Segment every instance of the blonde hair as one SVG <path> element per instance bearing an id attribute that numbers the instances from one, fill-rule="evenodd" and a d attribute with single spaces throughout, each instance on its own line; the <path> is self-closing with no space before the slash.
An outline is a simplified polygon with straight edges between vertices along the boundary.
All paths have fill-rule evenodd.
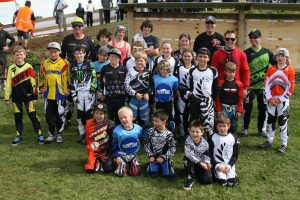
<path id="1" fill-rule="evenodd" d="M 147 54 L 144 52 L 137 52 L 134 56 L 135 60 L 143 58 L 141 59 L 144 59 L 147 63 Z"/>
<path id="2" fill-rule="evenodd" d="M 26 49 L 25 51 L 24 47 L 20 46 L 16 46 L 13 51 L 14 51 L 14 53 L 22 52 L 26 54 Z"/>
<path id="3" fill-rule="evenodd" d="M 235 72 L 237 68 L 236 64 L 233 62 L 227 62 L 225 65 L 225 71 L 230 71 Z"/>
<path id="4" fill-rule="evenodd" d="M 133 116 L 133 112 L 132 111 L 129 107 L 125 106 L 121 107 L 118 111 L 118 116 L 120 116 L 122 114 L 126 113 L 132 116 Z"/>
<path id="5" fill-rule="evenodd" d="M 164 60 L 160 61 L 157 68 L 157 70 L 158 74 L 160 70 L 163 69 L 167 69 L 168 73 L 171 73 L 172 71 L 172 67 L 168 61 L 167 60 Z"/>

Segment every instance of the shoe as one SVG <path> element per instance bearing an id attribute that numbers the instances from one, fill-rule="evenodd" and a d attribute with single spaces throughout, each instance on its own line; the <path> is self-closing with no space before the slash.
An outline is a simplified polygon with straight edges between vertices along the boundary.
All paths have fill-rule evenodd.
<path id="1" fill-rule="evenodd" d="M 80 143 L 85 144 L 85 135 L 82 135 L 80 134 L 77 140 L 77 143 Z"/>
<path id="2" fill-rule="evenodd" d="M 248 131 L 249 130 L 245 129 L 241 132 L 241 136 L 243 137 L 247 137 L 248 135 Z"/>
<path id="3" fill-rule="evenodd" d="M 261 147 L 259 148 L 265 149 L 270 148 L 272 145 L 273 144 L 268 141 L 267 141 L 259 146 Z"/>
<path id="4" fill-rule="evenodd" d="M 277 150 L 281 153 L 285 153 L 287 150 L 287 146 L 283 145 L 281 145 L 281 147 Z"/>
<path id="5" fill-rule="evenodd" d="M 58 135 L 53 135 L 49 133 L 48 137 L 44 140 L 44 144 L 48 144 L 56 140 L 57 136 Z"/>
<path id="6" fill-rule="evenodd" d="M 259 131 L 259 136 L 264 137 L 262 138 L 267 138 L 267 135 L 265 131 L 261 131 L 260 133 Z"/>
<path id="7" fill-rule="evenodd" d="M 23 140 L 22 137 L 23 136 L 18 135 L 16 136 L 15 137 L 13 141 L 12 140 L 12 145 L 15 146 L 16 146 Z"/>
<path id="8" fill-rule="evenodd" d="M 61 134 L 58 134 L 56 138 L 56 142 L 59 143 L 63 143 L 63 138 Z"/>
<path id="9" fill-rule="evenodd" d="M 39 143 L 40 144 L 44 144 L 44 136 L 43 135 L 39 135 L 38 134 L 37 139 Z"/>
<path id="10" fill-rule="evenodd" d="M 239 181 L 237 180 L 233 183 L 231 182 L 227 182 L 227 186 L 230 187 L 235 187 L 239 185 Z"/>
<path id="11" fill-rule="evenodd" d="M 191 179 L 186 179 L 184 184 L 183 188 L 185 191 L 189 191 L 192 187 L 195 181 L 194 179 L 190 178 Z"/>

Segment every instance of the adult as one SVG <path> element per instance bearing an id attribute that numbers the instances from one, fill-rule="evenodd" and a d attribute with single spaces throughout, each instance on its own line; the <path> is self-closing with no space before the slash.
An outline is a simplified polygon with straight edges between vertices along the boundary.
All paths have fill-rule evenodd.
<path id="1" fill-rule="evenodd" d="M 113 8 L 113 4 L 112 0 L 101 0 L 102 8 L 103 6 L 104 19 L 105 23 L 110 23 L 110 13 L 112 6 Z"/>
<path id="2" fill-rule="evenodd" d="M 15 40 L 13 36 L 7 32 L 8 31 L 3 30 L 3 25 L 0 21 L 0 64 L 3 68 L 3 69 L 0 70 L 0 77 L 4 71 L 4 66 L 5 68 L 6 66 L 6 62 L 7 52 L 12 45 L 14 44 Z M 7 45 L 7 40 L 11 40 L 10 41 Z"/>
<path id="3" fill-rule="evenodd" d="M 68 4 L 63 0 L 56 0 L 56 1 L 54 5 L 53 16 L 55 17 L 56 23 L 57 24 L 58 24 L 59 31 L 59 35 L 62 35 L 63 31 L 63 24 L 64 18 L 64 14 L 63 10 L 68 7 Z"/>
<path id="4" fill-rule="evenodd" d="M 82 20 L 84 20 L 84 16 L 85 12 L 84 8 L 82 7 L 82 3 L 78 3 L 78 6 L 76 10 L 76 16 L 82 18 Z"/>
<path id="5" fill-rule="evenodd" d="M 219 33 L 215 31 L 216 27 L 216 19 L 212 16 L 208 16 L 205 21 L 205 27 L 206 31 L 202 33 L 197 36 L 194 43 L 193 50 L 194 52 L 198 52 L 199 49 L 203 47 L 205 47 L 209 49 L 211 57 L 214 53 L 220 47 L 225 45 L 225 42 L 223 36 Z M 208 64 L 210 65 L 211 63 L 211 59 Z"/>
<path id="6" fill-rule="evenodd" d="M 13 19 L 13 23 L 12 21 L 13 26 L 16 26 L 17 33 L 19 45 L 23 45 L 23 46 L 26 50 L 28 49 L 29 33 L 29 32 L 34 30 L 35 24 L 35 17 L 34 13 L 31 9 L 31 3 L 30 1 L 26 1 L 24 7 L 20 7 L 14 14 Z"/>
<path id="7" fill-rule="evenodd" d="M 248 135 L 248 129 L 250 121 L 253 104 L 255 97 L 257 98 L 257 106 L 258 110 L 257 123 L 257 127 L 259 135 L 264 136 L 266 135 L 266 104 L 264 92 L 264 81 L 266 74 L 266 72 L 270 64 L 275 66 L 276 62 L 274 58 L 274 54 L 268 49 L 261 46 L 261 31 L 257 29 L 252 29 L 248 35 L 250 41 L 251 47 L 250 47 L 244 51 L 247 57 L 247 60 L 249 64 L 250 72 L 250 85 L 247 96 L 244 101 L 244 111 L 245 109 L 244 119 L 243 135 L 246 136 Z"/>
<path id="8" fill-rule="evenodd" d="M 126 34 L 126 27 L 122 25 L 117 25 L 116 27 L 115 34 L 115 38 L 111 40 L 108 44 L 118 49 L 121 53 L 121 57 L 120 61 L 122 64 L 125 59 L 126 58 L 130 56 L 131 52 L 131 45 L 127 42 L 124 39 L 124 38 Z"/>
<path id="9" fill-rule="evenodd" d="M 240 50 L 236 47 L 236 40 L 237 42 L 236 33 L 231 30 L 227 30 L 224 35 L 225 39 L 225 45 L 223 48 L 219 48 L 214 54 L 212 58 L 212 66 L 213 66 L 218 69 L 219 76 L 219 80 L 224 80 L 225 78 L 225 72 L 224 68 L 226 63 L 229 62 L 233 62 L 236 64 L 237 68 L 235 76 L 235 80 L 239 80 L 243 83 L 244 87 L 244 96 L 246 96 L 250 83 L 250 71 L 246 56 L 244 52 Z"/>
<path id="10" fill-rule="evenodd" d="M 172 53 L 174 58 L 175 58 L 181 61 L 182 62 L 183 62 L 182 57 L 182 55 L 183 51 L 188 50 L 192 49 L 191 48 L 191 38 L 189 34 L 187 33 L 181 33 L 179 36 L 179 49 L 175 51 Z M 193 52 L 194 58 L 196 58 L 196 54 L 197 53 Z"/>
<path id="11" fill-rule="evenodd" d="M 93 26 L 93 17 L 94 5 L 92 4 L 92 0 L 89 0 L 87 5 L 86 8 L 86 16 L 87 14 L 86 18 L 87 16 L 86 22 L 88 27 L 91 26 L 89 27 Z"/>
<path id="12" fill-rule="evenodd" d="M 98 55 L 98 50 L 102 47 L 108 47 L 110 49 L 114 48 L 112 46 L 108 44 L 111 39 L 112 33 L 107 30 L 107 28 L 103 28 L 105 29 L 100 29 L 96 37 L 99 42 L 94 47 L 92 50 L 91 55 L 91 59 L 93 62 L 97 60 L 98 60 L 97 53 Z"/>
<path id="13" fill-rule="evenodd" d="M 152 70 L 155 58 L 153 57 L 158 56 L 159 52 L 159 43 L 157 37 L 156 37 L 150 34 L 153 32 L 153 25 L 151 21 L 149 20 L 145 20 L 140 27 L 141 33 L 137 33 L 133 38 L 133 41 L 142 41 L 144 44 L 144 50 L 148 57 L 148 61 L 150 69 L 151 70 Z"/>

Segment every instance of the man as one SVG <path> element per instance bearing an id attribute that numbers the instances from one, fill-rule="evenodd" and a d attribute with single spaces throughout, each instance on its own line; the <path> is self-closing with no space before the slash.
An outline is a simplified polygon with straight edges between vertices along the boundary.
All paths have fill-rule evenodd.
<path id="1" fill-rule="evenodd" d="M 249 90 L 247 96 L 244 101 L 244 111 L 245 109 L 244 120 L 243 135 L 246 136 L 248 135 L 248 129 L 250 121 L 254 98 L 257 97 L 258 118 L 257 116 L 257 127 L 259 135 L 265 136 L 266 128 L 266 102 L 264 94 L 264 81 L 266 74 L 266 72 L 270 64 L 275 65 L 276 63 L 273 53 L 268 49 L 261 47 L 261 31 L 257 29 L 254 29 L 248 34 L 251 45 L 252 46 L 244 51 L 247 57 L 250 69 L 250 85 Z"/>
<path id="2" fill-rule="evenodd" d="M 224 33 L 225 39 L 225 45 L 223 48 L 219 48 L 214 54 L 212 58 L 212 66 L 213 66 L 218 69 L 219 76 L 219 80 L 224 80 L 225 76 L 225 72 L 224 68 L 226 63 L 229 62 L 233 62 L 236 64 L 237 68 L 235 76 L 235 79 L 240 81 L 243 83 L 244 87 L 244 96 L 246 96 L 250 83 L 250 71 L 249 67 L 245 53 L 237 48 L 236 47 L 236 42 L 237 40 L 235 31 L 229 30 Z"/>
<path id="3" fill-rule="evenodd" d="M 7 52 L 12 45 L 13 45 L 15 41 L 14 37 L 7 32 L 8 31 L 3 30 L 3 25 L 0 21 L 0 63 L 4 65 L 6 64 L 6 56 Z M 7 44 L 7 39 L 11 40 L 10 41 L 9 44 Z M 2 75 L 2 70 L 2 69 L 1 68 L 0 75 Z M 4 73 L 4 70 L 3 71 Z"/>
<path id="4" fill-rule="evenodd" d="M 85 12 L 84 8 L 83 8 L 81 3 L 78 3 L 78 8 L 76 9 L 76 13 L 77 17 L 79 17 L 83 19 L 84 21 L 84 16 Z"/>
<path id="5" fill-rule="evenodd" d="M 53 16 L 54 16 L 56 20 L 56 24 L 58 24 L 59 31 L 59 35 L 62 35 L 63 29 L 64 14 L 63 10 L 68 7 L 68 4 L 63 0 L 56 0 L 55 4 L 54 5 Z"/>
<path id="6" fill-rule="evenodd" d="M 225 42 L 223 37 L 220 33 L 216 32 L 215 33 L 216 23 L 216 19 L 212 16 L 208 16 L 205 21 L 205 25 L 206 31 L 198 35 L 195 40 L 193 48 L 193 51 L 197 53 L 200 48 L 205 47 L 209 49 L 211 57 L 212 55 L 213 57 L 213 53 L 220 47 L 225 45 Z M 210 65 L 211 63 L 211 59 L 208 64 Z"/>
<path id="7" fill-rule="evenodd" d="M 28 49 L 29 32 L 34 30 L 35 24 L 35 17 L 33 11 L 29 8 L 31 7 L 31 3 L 30 1 L 26 1 L 24 7 L 21 7 L 14 13 L 13 22 L 12 21 L 13 26 L 16 26 L 17 33 L 19 45 L 22 45 L 23 43 L 23 47 L 26 49 Z"/>

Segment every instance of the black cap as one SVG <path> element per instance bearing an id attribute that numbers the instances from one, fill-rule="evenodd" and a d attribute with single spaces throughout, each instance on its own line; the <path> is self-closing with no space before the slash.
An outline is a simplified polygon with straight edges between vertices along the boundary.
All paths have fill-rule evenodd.
<path id="1" fill-rule="evenodd" d="M 96 103 L 93 108 L 94 111 L 98 110 L 99 111 L 105 113 L 109 112 L 108 111 L 108 108 L 106 104 L 102 103 Z"/>
<path id="2" fill-rule="evenodd" d="M 216 23 L 216 19 L 212 16 L 208 16 L 205 21 L 205 23 L 212 22 L 212 23 Z"/>
<path id="3" fill-rule="evenodd" d="M 211 57 L 210 52 L 208 48 L 203 47 L 201 48 L 197 51 L 197 55 L 201 54 L 202 55 L 209 55 L 207 56 Z"/>
<path id="4" fill-rule="evenodd" d="M 248 36 L 261 37 L 261 31 L 257 29 L 252 29 L 248 35 Z"/>

